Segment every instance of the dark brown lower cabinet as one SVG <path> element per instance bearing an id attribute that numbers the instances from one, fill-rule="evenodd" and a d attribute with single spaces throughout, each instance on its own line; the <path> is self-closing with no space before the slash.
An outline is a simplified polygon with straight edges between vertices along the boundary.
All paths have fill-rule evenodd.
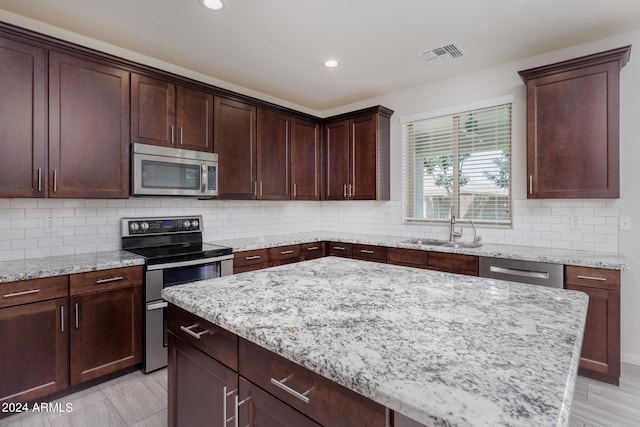
<path id="1" fill-rule="evenodd" d="M 70 330 L 70 384 L 74 385 L 141 363 L 141 284 L 124 288 L 70 297 L 70 305 L 72 316 Z"/>
<path id="2" fill-rule="evenodd" d="M 427 269 L 427 252 L 422 250 L 399 248 L 391 248 L 387 248 L 387 263 L 397 265 Z"/>
<path id="3" fill-rule="evenodd" d="M 326 242 L 315 242 L 311 243 L 300 244 L 300 259 L 301 261 L 314 259 L 323 257 L 327 254 L 325 252 Z"/>
<path id="4" fill-rule="evenodd" d="M 169 426 L 186 426 L 190 427 L 207 426 L 219 426 L 234 425 L 228 419 L 235 416 L 235 399 L 238 387 L 238 374 L 190 344 L 177 337 L 173 333 L 169 333 L 168 376 L 169 402 L 168 400 Z"/>
<path id="5" fill-rule="evenodd" d="M 0 309 L 0 402 L 26 402 L 65 389 L 68 385 L 68 297 L 9 307 Z"/>
<path id="6" fill-rule="evenodd" d="M 431 270 L 474 276 L 478 276 L 478 256 L 430 251 L 429 250 L 427 257 L 427 268 Z"/>
<path id="7" fill-rule="evenodd" d="M 320 425 L 303 415 L 299 412 L 264 391 L 241 377 L 239 380 L 239 401 L 243 403 L 238 407 L 239 413 L 239 425 L 246 426 L 289 426 L 304 427 L 308 426 L 312 427 Z"/>
<path id="8" fill-rule="evenodd" d="M 589 301 L 578 374 L 616 385 L 619 385 L 620 368 L 620 271 L 612 270 L 566 266 L 566 289 L 584 292 L 589 296 Z"/>

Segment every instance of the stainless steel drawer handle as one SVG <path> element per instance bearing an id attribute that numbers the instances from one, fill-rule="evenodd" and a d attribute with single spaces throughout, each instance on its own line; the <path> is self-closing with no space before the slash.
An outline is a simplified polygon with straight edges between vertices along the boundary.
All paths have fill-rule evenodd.
<path id="1" fill-rule="evenodd" d="M 31 290 L 25 291 L 12 293 L 4 294 L 3 297 L 6 298 L 14 297 L 32 294 L 39 293 L 40 291 L 40 289 L 33 289 Z"/>
<path id="2" fill-rule="evenodd" d="M 346 248 L 344 247 L 333 247 L 334 250 L 345 251 L 346 251 Z"/>
<path id="3" fill-rule="evenodd" d="M 372 250 L 360 250 L 361 253 L 372 254 L 376 253 Z"/>
<path id="4" fill-rule="evenodd" d="M 248 256 L 244 258 L 247 260 L 252 260 L 259 259 L 262 257 L 258 255 L 255 256 Z"/>
<path id="5" fill-rule="evenodd" d="M 288 250 L 286 251 L 281 251 L 280 254 L 283 255 L 290 254 L 294 252 L 293 250 Z"/>
<path id="6" fill-rule="evenodd" d="M 151 311 L 168 307 L 168 302 L 164 301 L 162 302 L 150 304 L 147 305 L 147 311 Z"/>
<path id="7" fill-rule="evenodd" d="M 318 250 L 319 248 L 318 246 L 315 246 L 307 248 L 307 252 L 308 251 Z"/>
<path id="8" fill-rule="evenodd" d="M 235 389 L 229 392 L 227 392 L 227 386 L 224 386 L 223 389 L 223 425 L 226 426 L 230 420 L 231 421 L 232 420 L 236 417 L 232 417 L 228 418 L 227 415 L 227 398 L 231 396 L 237 392 L 237 390 Z"/>
<path id="9" fill-rule="evenodd" d="M 192 331 L 192 328 L 194 328 L 198 326 L 198 324 L 195 324 L 188 327 L 182 326 L 180 326 L 180 329 L 184 332 L 193 337 L 197 339 L 201 339 L 201 336 L 209 332 L 208 329 L 198 333 Z"/>
<path id="10" fill-rule="evenodd" d="M 607 279 L 603 277 L 590 276 L 580 275 L 575 276 L 579 279 L 593 280 L 598 281 L 607 281 Z"/>
<path id="11" fill-rule="evenodd" d="M 61 332 L 65 333 L 64 332 L 64 306 L 60 306 L 60 316 L 61 328 Z"/>
<path id="12" fill-rule="evenodd" d="M 113 282 L 122 280 L 125 278 L 122 276 L 115 276 L 117 277 L 113 277 L 105 279 L 101 279 L 96 281 L 96 284 L 101 284 Z"/>
<path id="13" fill-rule="evenodd" d="M 237 394 L 234 399 L 235 401 L 235 416 L 231 418 L 228 419 L 227 422 L 234 418 L 234 427 L 239 427 L 239 407 L 247 402 L 251 400 L 251 396 L 250 396 L 246 398 L 241 401 L 239 401 L 239 397 Z"/>
<path id="14" fill-rule="evenodd" d="M 271 378 L 271 383 L 290 394 L 299 399 L 305 403 L 309 403 L 309 398 L 306 396 L 311 392 L 312 388 L 303 393 L 301 393 L 291 388 L 284 383 L 290 379 L 292 375 L 291 375 L 281 380 L 276 380 L 275 378 Z"/>

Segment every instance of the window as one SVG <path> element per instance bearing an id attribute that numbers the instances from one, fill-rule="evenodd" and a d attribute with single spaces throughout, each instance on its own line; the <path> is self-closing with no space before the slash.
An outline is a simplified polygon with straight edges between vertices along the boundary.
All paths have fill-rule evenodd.
<path id="1" fill-rule="evenodd" d="M 460 112 L 441 112 L 401 119 L 402 127 L 404 171 L 404 219 L 409 222 L 448 221 L 452 212 L 459 220 L 486 224 L 511 225 L 511 114 L 512 96 L 507 103 L 505 98 L 460 108 Z"/>

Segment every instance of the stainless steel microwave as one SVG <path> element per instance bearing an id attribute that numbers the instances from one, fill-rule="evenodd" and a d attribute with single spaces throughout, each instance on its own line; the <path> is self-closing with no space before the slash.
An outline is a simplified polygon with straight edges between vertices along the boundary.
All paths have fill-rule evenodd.
<path id="1" fill-rule="evenodd" d="M 218 195 L 218 156 L 214 153 L 203 152 L 142 144 L 132 144 L 132 196 L 184 196 L 202 198 L 210 198 Z"/>

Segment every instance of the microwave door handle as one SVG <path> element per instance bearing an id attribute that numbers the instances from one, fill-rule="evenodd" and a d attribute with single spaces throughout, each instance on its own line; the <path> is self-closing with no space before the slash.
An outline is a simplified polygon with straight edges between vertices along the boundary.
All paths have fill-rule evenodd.
<path id="1" fill-rule="evenodd" d="M 207 188 L 207 166 L 204 162 L 201 165 L 201 191 L 202 193 L 206 193 Z"/>

